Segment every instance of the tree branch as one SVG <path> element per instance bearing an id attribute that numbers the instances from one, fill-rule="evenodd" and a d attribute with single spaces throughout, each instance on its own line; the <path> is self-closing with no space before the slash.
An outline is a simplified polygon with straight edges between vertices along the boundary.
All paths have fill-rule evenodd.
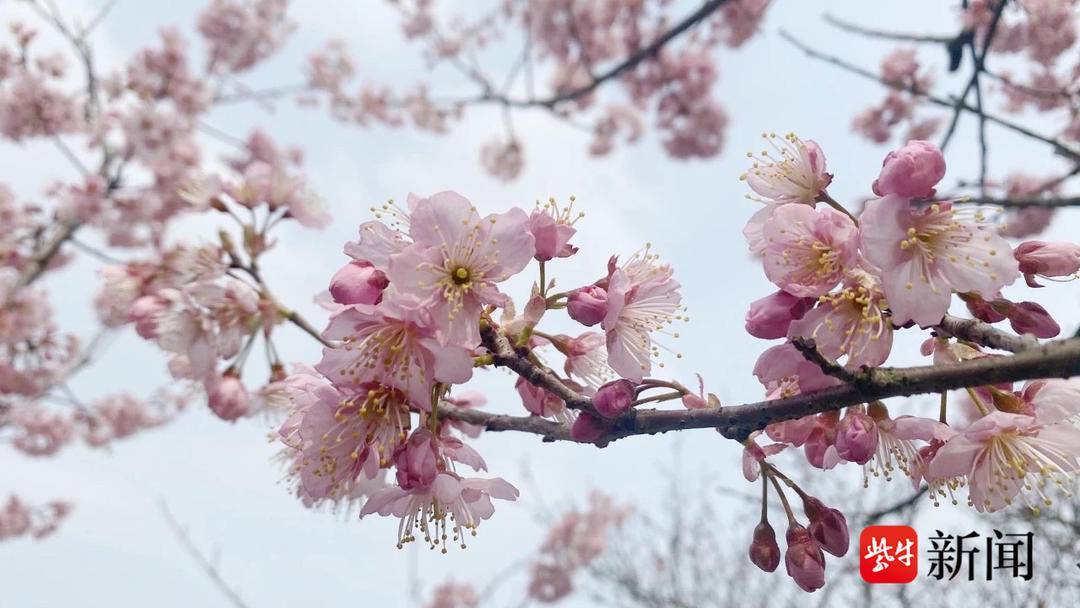
<path id="1" fill-rule="evenodd" d="M 1055 377 L 1065 378 L 1080 375 L 1080 338 L 1070 338 L 1029 348 L 1012 356 L 988 357 L 951 364 L 898 368 L 871 368 L 855 373 L 853 381 L 842 385 L 791 397 L 714 409 L 692 410 L 633 410 L 613 421 L 607 434 L 595 443 L 601 446 L 624 437 L 698 428 L 716 428 L 727 438 L 740 441 L 769 424 L 891 397 L 925 394 L 996 383 Z M 564 425 L 533 416 L 527 417 L 500 415 L 445 406 L 440 408 L 440 414 L 494 431 L 521 431 L 541 435 L 545 441 L 569 440 L 569 429 Z"/>
<path id="2" fill-rule="evenodd" d="M 1080 196 L 1075 196 L 1052 198 L 1004 198 L 984 197 L 981 196 L 977 197 L 967 197 L 957 202 L 976 204 L 981 204 L 997 206 L 1008 208 L 1041 207 L 1047 207 L 1051 208 L 1080 206 Z"/>
<path id="3" fill-rule="evenodd" d="M 941 44 L 949 44 L 955 40 L 957 36 L 935 35 L 924 35 L 895 32 L 870 28 L 849 22 L 836 17 L 830 13 L 826 13 L 822 18 L 828 23 L 844 31 L 872 38 L 905 42 Z"/>
<path id="4" fill-rule="evenodd" d="M 951 101 L 919 89 L 913 85 L 885 80 L 878 75 L 835 56 L 822 53 L 800 41 L 789 33 L 782 30 L 780 36 L 805 53 L 809 57 L 829 63 L 867 79 L 872 80 L 895 90 L 904 91 L 935 105 L 948 108 L 955 108 L 978 115 L 978 110 L 960 100 Z M 986 121 L 1032 139 L 1048 144 L 1059 154 L 1075 161 L 1080 161 L 1080 152 L 1055 139 L 1037 133 L 1023 126 L 987 113 L 983 112 Z"/>
<path id="5" fill-rule="evenodd" d="M 199 551 L 185 529 L 175 518 L 169 509 L 167 503 L 162 499 L 159 503 L 159 508 L 164 519 L 184 549 L 203 570 L 214 585 L 234 608 L 250 608 L 236 591 L 231 588 L 221 575 L 214 563 L 213 563 Z"/>
<path id="6" fill-rule="evenodd" d="M 965 319 L 947 314 L 936 327 L 950 336 L 987 347 L 1017 353 L 1023 352 L 1040 346 L 1039 341 L 1030 335 L 1016 335 L 996 328 L 991 325 L 975 319 Z"/>
<path id="7" fill-rule="evenodd" d="M 563 400 L 570 409 L 592 410 L 592 401 L 565 385 L 559 377 L 550 370 L 534 364 L 527 357 L 528 351 L 519 352 L 514 349 L 507 337 L 488 325 L 481 330 L 482 344 L 491 352 L 495 365 L 510 369 L 534 385 L 539 386 Z"/>
<path id="8" fill-rule="evenodd" d="M 562 103 L 576 100 L 591 93 L 604 83 L 620 76 L 645 61 L 656 57 L 667 44 L 682 34 L 701 23 L 730 0 L 709 0 L 694 12 L 663 33 L 649 44 L 640 48 L 617 64 L 595 76 L 587 85 L 543 99 L 513 99 L 495 92 L 488 87 L 482 95 L 472 101 L 476 103 L 492 102 L 514 107 L 542 107 L 550 110 Z"/>

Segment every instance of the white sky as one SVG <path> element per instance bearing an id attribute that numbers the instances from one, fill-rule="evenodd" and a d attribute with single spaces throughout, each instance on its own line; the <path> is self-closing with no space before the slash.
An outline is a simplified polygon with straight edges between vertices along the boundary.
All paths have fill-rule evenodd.
<path id="1" fill-rule="evenodd" d="M 471 199 L 485 213 L 575 193 L 587 215 L 576 239 L 582 253 L 553 267 L 562 287 L 593 281 L 611 253 L 629 254 L 647 240 L 675 267 L 692 320 L 676 345 L 685 357 L 666 371 L 687 384 L 698 370 L 726 404 L 759 399 L 762 391 L 751 375 L 754 359 L 768 345 L 745 334 L 742 319 L 749 302 L 773 290 L 746 252 L 740 229 L 754 209 L 737 177 L 745 167 L 744 151 L 759 147 L 760 131 L 794 131 L 819 142 L 836 177 L 830 191 L 842 202 L 865 196 L 887 149 L 870 145 L 850 132 L 851 115 L 884 97 L 881 87 L 806 58 L 776 36 L 780 27 L 873 70 L 891 46 L 838 33 L 819 20 L 825 9 L 858 21 L 908 31 L 935 22 L 934 34 L 952 32 L 951 2 L 919 1 L 880 3 L 849 1 L 775 3 L 760 36 L 739 51 L 721 51 L 719 92 L 732 119 L 724 156 L 682 164 L 666 158 L 653 137 L 599 161 L 586 155 L 587 136 L 538 112 L 516 114 L 515 129 L 526 145 L 527 166 L 520 179 L 506 186 L 484 175 L 475 158 L 499 117 L 493 109 L 477 109 L 447 137 L 412 132 L 344 127 L 321 113 L 282 103 L 274 115 L 246 105 L 214 111 L 207 122 L 239 136 L 258 124 L 281 143 L 303 145 L 309 179 L 334 211 L 335 223 L 322 233 L 288 227 L 264 266 L 268 281 L 285 301 L 321 325 L 326 316 L 309 302 L 344 260 L 340 247 L 370 215 L 367 208 L 391 197 L 453 189 Z M 198 404 L 173 425 L 97 451 L 75 446 L 54 458 L 34 461 L 4 450 L 0 489 L 34 501 L 68 497 L 77 507 L 57 535 L 44 542 L 20 540 L 0 545 L 0 585 L 6 606 L 27 607 L 90 605 L 179 607 L 228 605 L 174 540 L 157 509 L 162 498 L 206 553 L 219 548 L 222 573 L 252 606 L 407 606 L 408 552 L 394 549 L 396 520 L 364 520 L 304 509 L 280 483 L 281 471 L 269 461 L 278 448 L 264 438 L 274 424 L 260 419 L 224 424 Z M 570 505 L 594 486 L 647 510 L 661 509 L 663 485 L 656 468 L 670 457 L 675 437 L 630 438 L 603 450 L 567 444 L 544 445 L 531 435 L 489 434 L 476 443 L 492 470 L 523 490 L 518 504 L 500 504 L 466 551 L 444 556 L 415 551 L 420 581 L 426 588 L 448 577 L 484 584 L 501 565 L 534 551 L 543 530 L 534 520 L 539 504 Z M 328 36 L 345 37 L 355 54 L 362 77 L 404 86 L 424 76 L 416 50 L 401 39 L 394 12 L 381 1 L 309 0 L 291 8 L 299 29 L 284 52 L 248 80 L 263 85 L 295 83 L 304 58 Z M 120 0 L 93 40 L 102 62 L 111 66 L 138 48 L 157 43 L 157 27 L 176 22 L 190 35 L 200 1 L 147 2 Z M 99 366 L 73 383 L 85 399 L 123 389 L 142 395 L 168 380 L 160 355 L 129 333 L 116 340 Z M 76 177 L 51 145 L 0 146 L 0 177 L 24 198 L 37 198 L 49 181 Z M 680 436 L 691 479 L 709 478 L 742 489 L 738 446 L 707 430 Z M 94 328 L 90 300 L 97 287 L 94 262 L 85 261 L 47 282 L 65 327 L 88 335 Z M 1050 176 L 1064 167 L 1041 146 L 992 127 L 992 176 L 1023 170 Z M 947 186 L 974 175 L 977 161 L 973 121 L 965 120 L 948 154 Z M 1036 294 L 1068 332 L 1080 321 L 1075 285 L 1055 285 Z M 475 386 L 487 392 L 493 410 L 521 411 L 509 377 L 500 372 L 479 374 Z M 315 362 L 319 351 L 308 337 L 284 327 L 278 345 L 287 360 Z M 919 363 L 917 336 L 897 340 L 892 363 Z M 1076 235 L 1078 216 L 1066 213 L 1046 240 Z M 91 14 L 95 0 L 61 0 L 67 14 Z M 938 69 L 946 62 L 943 50 L 925 48 L 921 57 Z M 25 13 L 10 2 L 0 5 L 0 18 Z M 509 286 L 520 302 L 532 277 Z M 747 542 L 750 530 L 733 530 L 733 543 Z M 955 77 L 938 87 L 952 92 L 962 85 Z M 527 462 L 535 483 L 524 479 L 522 465 Z M 791 584 L 778 573 L 773 584 Z"/>

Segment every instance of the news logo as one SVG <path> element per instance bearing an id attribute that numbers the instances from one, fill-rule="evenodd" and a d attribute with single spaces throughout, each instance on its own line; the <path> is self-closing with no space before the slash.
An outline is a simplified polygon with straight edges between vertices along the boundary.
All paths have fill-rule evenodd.
<path id="1" fill-rule="evenodd" d="M 1033 534 L 1029 532 L 1021 534 L 1002 532 L 996 529 L 984 536 L 975 531 L 965 534 L 946 534 L 939 529 L 927 539 L 930 545 L 926 548 L 927 576 L 939 580 L 965 579 L 971 581 L 978 579 L 988 581 L 1003 577 L 1031 580 L 1033 573 Z M 919 546 L 917 531 L 908 526 L 870 526 L 861 531 L 859 544 L 860 574 L 864 581 L 871 584 L 892 583 L 910 583 L 918 576 Z"/>

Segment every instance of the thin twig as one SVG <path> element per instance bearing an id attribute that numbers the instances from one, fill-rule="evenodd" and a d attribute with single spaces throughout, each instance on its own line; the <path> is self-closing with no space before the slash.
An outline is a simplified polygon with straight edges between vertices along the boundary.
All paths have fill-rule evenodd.
<path id="1" fill-rule="evenodd" d="M 862 26 L 841 19 L 827 12 L 823 17 L 826 22 L 842 30 L 868 37 L 894 41 L 937 44 L 947 44 L 955 40 L 956 36 L 936 35 L 926 35 L 896 32 L 876 29 Z"/>
<path id="2" fill-rule="evenodd" d="M 987 347 L 1017 353 L 1023 352 L 1040 346 L 1039 341 L 1030 335 L 1017 335 L 1006 332 L 981 321 L 973 319 L 964 319 L 947 314 L 935 328 L 950 336 Z"/>
<path id="3" fill-rule="evenodd" d="M 195 545 L 184 526 L 174 517 L 164 499 L 159 499 L 159 507 L 161 514 L 183 548 L 189 555 L 202 569 L 214 585 L 229 602 L 236 608 L 249 608 L 249 606 L 229 584 L 223 577 L 213 562 L 203 555 Z"/>
<path id="4" fill-rule="evenodd" d="M 905 91 L 938 106 L 950 108 L 958 107 L 965 112 L 978 113 L 975 108 L 961 101 L 950 101 L 905 83 L 888 81 L 868 70 L 850 63 L 838 57 L 820 52 L 799 40 L 787 32 L 782 30 L 780 36 L 810 57 L 829 63 L 848 71 L 896 90 Z M 1075 161 L 1080 161 L 1080 152 L 1055 139 L 1037 133 L 1023 126 L 984 112 L 983 115 L 987 121 L 1027 137 L 1050 145 L 1059 154 Z"/>

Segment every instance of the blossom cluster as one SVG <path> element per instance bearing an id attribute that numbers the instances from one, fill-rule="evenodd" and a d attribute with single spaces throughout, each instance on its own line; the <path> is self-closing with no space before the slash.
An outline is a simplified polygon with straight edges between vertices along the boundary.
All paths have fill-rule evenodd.
<path id="1" fill-rule="evenodd" d="M 1019 113 L 1032 109 L 1054 117 L 1061 123 L 1060 134 L 1069 141 L 1080 141 L 1080 92 L 1075 85 L 1080 67 L 1077 52 L 1077 0 L 973 0 L 957 15 L 958 36 L 945 41 L 951 60 L 949 71 L 956 71 L 970 51 L 984 57 L 989 53 L 1003 56 L 1007 67 L 988 70 L 985 61 L 973 58 L 983 76 L 983 94 L 998 93 L 1007 112 Z M 942 126 L 943 116 L 922 116 L 918 114 L 918 93 L 928 92 L 933 83 L 932 75 L 921 67 L 915 48 L 905 47 L 894 50 L 882 60 L 880 75 L 882 81 L 895 88 L 881 104 L 867 108 L 853 118 L 853 130 L 874 142 L 884 143 L 892 139 L 895 127 L 902 124 L 908 125 L 902 140 L 926 139 Z M 978 102 L 989 111 L 990 101 Z M 927 39 L 936 45 L 941 42 Z"/>
<path id="2" fill-rule="evenodd" d="M 528 70 L 547 77 L 547 105 L 572 122 L 579 116 L 594 133 L 588 148 L 593 155 L 608 155 L 620 142 L 633 143 L 641 137 L 646 120 L 651 117 L 666 152 L 677 159 L 714 157 L 721 151 L 729 117 L 713 92 L 720 75 L 713 53 L 719 47 L 739 48 L 758 31 L 770 0 L 732 0 L 705 17 L 701 29 L 675 45 L 667 45 L 618 76 L 624 98 L 601 95 L 594 89 L 603 70 L 628 60 L 662 35 L 681 18 L 663 0 L 633 2 L 580 0 L 506 1 L 497 9 L 476 18 L 462 15 L 443 23 L 432 1 L 394 2 L 400 10 L 404 35 L 422 44 L 428 64 L 460 66 L 464 61 L 505 43 L 506 31 L 522 30 Z M 476 100 L 460 99 L 437 103 L 422 84 L 403 94 L 367 81 L 354 92 L 348 91 L 357 71 L 342 42 L 334 42 L 311 58 L 309 84 L 316 98 L 324 97 L 336 118 L 363 125 L 378 123 L 399 126 L 408 119 L 419 128 L 442 133 Z M 500 180 L 515 179 L 524 166 L 524 144 L 509 128 L 506 134 L 493 137 L 481 148 L 481 165 Z M 467 75 L 483 89 L 482 102 L 507 99 L 493 89 L 492 77 L 472 67 Z M 526 106 L 540 101 L 530 82 Z M 511 71 L 511 85 L 523 70 L 518 66 Z"/>
<path id="3" fill-rule="evenodd" d="M 1030 287 L 1041 287 L 1036 278 L 1066 280 L 1080 273 L 1080 244 L 1027 241 L 1013 247 L 981 209 L 966 207 L 963 200 L 942 200 L 934 190 L 947 171 L 941 152 L 929 142 L 915 140 L 888 154 L 872 187 L 875 196 L 855 216 L 827 193 L 831 179 L 822 150 L 814 141 L 765 135 L 772 148 L 752 156 L 752 166 L 743 177 L 763 206 L 748 222 L 745 232 L 751 251 L 760 256 L 765 275 L 779 290 L 753 303 L 746 317 L 746 331 L 761 339 L 786 339 L 761 354 L 753 370 L 771 400 L 834 386 L 842 381 L 807 350 L 853 373 L 883 364 L 891 353 L 895 331 L 930 329 L 921 353 L 941 365 L 993 355 L 938 328 L 957 295 L 976 318 L 991 324 L 1008 320 L 1016 332 L 1047 339 L 1061 330 L 1046 310 L 1035 302 L 1011 302 L 1000 292 L 1023 275 Z M 808 592 L 824 585 L 824 551 L 842 557 L 848 543 L 842 516 L 808 500 L 806 493 L 766 460 L 788 448 L 802 448 L 809 465 L 824 470 L 849 462 L 861 465 L 867 477 L 908 476 L 916 487 L 928 482 L 934 503 L 966 486 L 969 504 L 979 511 L 997 510 L 1019 498 L 1034 510 L 1050 502 L 1053 487 L 1063 491 L 1080 466 L 1080 430 L 1071 422 L 1080 412 L 1080 380 L 1034 380 L 1019 388 L 1007 383 L 968 389 L 969 402 L 946 410 L 944 394 L 939 419 L 908 415 L 895 416 L 879 401 L 770 424 L 762 434 L 774 443 L 759 445 L 762 433 L 754 433 L 746 443 L 743 467 L 748 481 L 763 475 L 782 494 L 782 484 L 802 496 L 811 525 L 807 533 L 783 499 L 788 518 L 787 572 Z M 777 567 L 780 550 L 764 517 L 749 551 L 755 564 L 769 572 Z"/>
<path id="4" fill-rule="evenodd" d="M 461 195 L 447 190 L 425 198 L 410 194 L 404 208 L 391 201 L 375 211 L 377 219 L 360 225 L 358 239 L 343 248 L 350 260 L 331 279 L 325 299 L 332 318 L 321 336 L 326 346 L 315 368 L 299 368 L 282 382 L 292 402 L 291 414 L 280 430 L 299 496 L 307 503 L 363 501 L 360 517 L 376 514 L 401 518 L 398 545 L 423 537 L 432 547 L 460 542 L 494 511 L 492 499 L 515 500 L 519 491 L 501 478 L 465 477 L 461 467 L 487 471 L 485 460 L 467 443 L 480 429 L 448 414 L 484 405 L 483 396 L 457 390 L 473 376 L 474 367 L 489 367 L 509 351 L 530 350 L 537 371 L 553 381 L 541 384 L 523 375 L 515 385 L 527 413 L 571 426 L 574 438 L 591 442 L 610 420 L 630 408 L 639 392 L 658 385 L 645 377 L 660 351 L 651 338 L 681 316 L 680 296 L 671 272 L 648 247 L 621 262 L 613 256 L 603 277 L 588 286 L 554 294 L 554 282 L 536 282 L 521 314 L 501 285 L 536 261 L 543 279 L 547 263 L 576 254 L 573 204 L 540 203 L 530 212 L 517 208 L 484 217 Z M 575 336 L 543 333 L 538 326 L 544 314 L 565 309 L 572 320 L 602 329 Z M 564 356 L 564 377 L 546 365 L 538 353 L 548 346 Z M 392 468 L 394 484 L 383 483 Z"/>

